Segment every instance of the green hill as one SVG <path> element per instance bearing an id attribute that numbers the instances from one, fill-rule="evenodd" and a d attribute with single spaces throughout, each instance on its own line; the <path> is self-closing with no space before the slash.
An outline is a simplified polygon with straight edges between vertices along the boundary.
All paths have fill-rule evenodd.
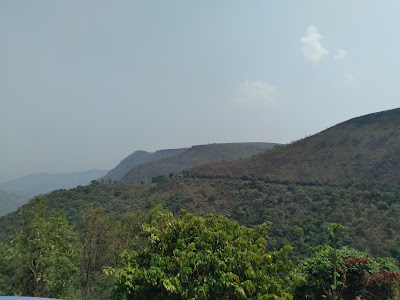
<path id="1" fill-rule="evenodd" d="M 279 180 L 304 181 L 317 181 L 321 183 L 336 184 L 347 184 L 364 182 L 373 183 L 382 183 L 396 185 L 400 185 L 400 108 L 367 115 L 352 119 L 332 127 L 317 134 L 300 140 L 281 148 L 261 154 L 246 160 L 230 162 L 223 162 L 199 166 L 190 171 L 194 176 L 224 176 L 239 177 L 245 174 L 266 175 Z"/>
<path id="2" fill-rule="evenodd" d="M 242 158 L 248 158 L 256 154 L 273 148 L 280 144 L 272 143 L 226 143 L 222 144 L 211 144 L 194 146 L 181 152 L 176 155 L 171 155 L 170 157 L 141 164 L 131 169 L 121 180 L 130 183 L 146 183 L 151 182 L 151 178 L 163 175 L 168 175 L 171 173 L 177 174 L 186 169 L 207 163 L 225 160 L 232 160 Z"/>

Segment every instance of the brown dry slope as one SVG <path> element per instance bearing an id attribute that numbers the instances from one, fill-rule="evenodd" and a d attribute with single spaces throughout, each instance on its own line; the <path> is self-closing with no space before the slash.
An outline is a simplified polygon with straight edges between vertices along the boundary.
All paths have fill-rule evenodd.
<path id="1" fill-rule="evenodd" d="M 344 184 L 355 182 L 369 182 L 386 183 L 394 185 L 400 185 L 400 108 L 376 113 L 351 119 L 316 134 L 275 150 L 264 153 L 243 161 L 225 162 L 204 165 L 195 168 L 190 171 L 195 176 L 228 176 L 239 177 L 245 174 L 266 175 L 276 179 L 283 180 L 303 181 L 307 180 L 325 183 Z"/>

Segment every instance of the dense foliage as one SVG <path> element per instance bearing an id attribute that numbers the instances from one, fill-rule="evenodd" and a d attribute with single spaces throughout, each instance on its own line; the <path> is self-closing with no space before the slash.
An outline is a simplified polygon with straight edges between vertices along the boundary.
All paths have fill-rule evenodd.
<path id="1" fill-rule="evenodd" d="M 338 222 L 350 228 L 349 235 L 339 242 L 338 247 L 345 244 L 381 257 L 391 256 L 400 261 L 400 235 L 396 234 L 400 229 L 400 189 L 392 189 L 384 186 L 362 185 L 348 187 L 320 185 L 312 182 L 300 182 L 296 184 L 285 182 L 275 182 L 267 177 L 244 176 L 237 180 L 210 178 L 184 178 L 174 176 L 151 185 L 133 185 L 121 183 L 103 184 L 95 182 L 91 185 L 70 190 L 59 190 L 46 195 L 51 209 L 60 209 L 66 212 L 68 220 L 77 225 L 82 218 L 85 208 L 90 207 L 103 206 L 110 217 L 121 220 L 127 211 L 147 211 L 159 203 L 176 214 L 182 208 L 197 215 L 211 214 L 228 216 L 243 225 L 252 227 L 267 221 L 273 222 L 268 237 L 270 250 L 282 248 L 285 244 L 290 244 L 299 258 L 303 258 L 309 255 L 311 247 L 329 242 L 329 236 L 323 226 L 329 222 Z M 15 223 L 15 216 L 9 215 L 1 219 L 0 236 L 6 234 L 6 226 Z"/>
<path id="2" fill-rule="evenodd" d="M 71 298 L 77 283 L 77 275 L 79 274 L 80 254 L 80 249 L 77 237 L 75 233 L 67 222 L 64 215 L 58 212 L 47 210 L 47 203 L 42 197 L 37 197 L 30 201 L 30 205 L 21 210 L 19 216 L 20 226 L 16 228 L 11 238 L 12 257 L 9 262 L 14 292 L 19 295 L 30 295 L 40 297 Z"/>
<path id="3" fill-rule="evenodd" d="M 336 265 L 334 250 L 328 246 L 318 247 L 313 257 L 300 260 L 307 256 L 296 251 L 290 257 L 300 262 L 297 269 L 292 272 L 292 290 L 286 290 L 284 278 L 290 264 L 287 260 L 288 248 L 267 250 L 267 241 L 272 239 L 265 233 L 271 227 L 265 223 L 250 228 L 224 217 L 198 217 L 182 211 L 177 218 L 159 205 L 146 213 L 140 212 L 137 207 L 121 216 L 104 208 L 87 206 L 82 213 L 76 234 L 61 213 L 48 209 L 45 200 L 39 197 L 19 211 L 19 224 L 14 228 L 10 243 L 0 244 L 0 293 L 57 297 L 65 299 L 133 299 L 137 298 L 170 299 L 208 298 L 251 299 L 259 298 L 272 299 L 274 295 L 281 299 L 291 299 L 291 294 L 297 299 L 319 299 L 324 296 L 330 297 L 334 294 L 348 300 L 360 295 L 364 299 L 397 299 L 399 275 L 393 259 L 375 259 L 365 253 L 346 247 L 338 249 Z M 341 224 L 330 223 L 327 230 L 322 226 L 320 235 L 328 242 L 330 228 L 345 229 Z M 98 185 L 105 192 L 111 187 L 123 195 L 125 185 Z M 331 242 L 340 243 L 349 241 L 347 236 L 338 237 L 336 230 Z M 337 284 L 333 285 L 333 265 L 337 266 Z M 169 179 L 159 184 L 172 184 Z M 293 231 L 300 231 L 298 227 L 291 227 Z M 162 186 L 151 186 L 162 191 Z M 104 268 L 112 277 L 104 274 Z"/>
<path id="4" fill-rule="evenodd" d="M 400 276 L 399 271 L 392 258 L 376 258 L 366 253 L 347 247 L 340 248 L 337 252 L 337 267 L 338 283 L 336 287 L 332 285 L 333 274 L 332 271 L 332 264 L 334 260 L 334 249 L 328 246 L 320 246 L 315 248 L 315 252 L 313 256 L 302 261 L 293 273 L 293 294 L 295 299 L 322 299 L 331 296 L 336 292 L 337 299 L 354 300 L 358 296 L 362 299 L 379 300 L 398 299 L 399 295 Z"/>
<path id="5" fill-rule="evenodd" d="M 9 292 L 9 288 L 11 284 L 11 282 L 7 276 L 10 272 L 10 262 L 12 253 L 11 248 L 9 248 L 6 244 L 2 243 L 0 243 L 0 295 L 6 294 Z"/>
<path id="6" fill-rule="evenodd" d="M 143 224 L 144 249 L 139 251 L 129 250 L 125 251 L 122 256 L 122 268 L 110 268 L 107 272 L 113 275 L 116 281 L 115 298 L 120 299 L 258 299 L 292 299 L 291 295 L 286 291 L 284 281 L 282 277 L 290 264 L 286 260 L 286 256 L 290 248 L 286 247 L 279 251 L 271 252 L 266 252 L 266 233 L 268 228 L 267 224 L 263 224 L 253 229 L 247 228 L 225 218 L 209 215 L 205 218 L 197 217 L 182 210 L 178 218 L 174 219 L 171 213 L 161 214 L 150 224 Z"/>

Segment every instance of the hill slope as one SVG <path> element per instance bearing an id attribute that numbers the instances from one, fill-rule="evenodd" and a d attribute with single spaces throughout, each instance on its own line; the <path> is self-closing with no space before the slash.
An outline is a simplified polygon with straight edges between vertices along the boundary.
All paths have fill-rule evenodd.
<path id="1" fill-rule="evenodd" d="M 211 162 L 226 160 L 231 160 L 241 158 L 247 158 L 258 153 L 271 149 L 280 144 L 272 143 L 225 143 L 223 144 L 211 144 L 194 146 L 178 154 L 167 158 L 142 164 L 131 169 L 126 175 L 122 177 L 122 181 L 130 183 L 138 183 L 142 182 L 147 183 L 154 177 L 162 175 L 168 175 L 171 173 L 179 173 L 188 168 Z"/>
<path id="2" fill-rule="evenodd" d="M 166 158 L 175 156 L 187 150 L 187 148 L 183 148 L 179 149 L 171 149 L 159 150 L 153 153 L 140 150 L 133 153 L 125 158 L 114 168 L 107 173 L 103 178 L 104 179 L 110 178 L 113 180 L 119 180 L 129 172 L 133 168 L 142 164 L 151 162 Z"/>
<path id="3" fill-rule="evenodd" d="M 317 134 L 272 151 L 267 152 L 246 160 L 231 162 L 224 162 L 200 166 L 191 170 L 191 174 L 199 176 L 229 176 L 238 177 L 244 174 L 269 175 L 273 178 L 284 180 L 301 181 L 307 180 L 327 183 L 346 184 L 356 182 L 374 182 L 400 185 L 400 109 L 391 110 L 367 115 L 355 118 L 339 124 Z"/>

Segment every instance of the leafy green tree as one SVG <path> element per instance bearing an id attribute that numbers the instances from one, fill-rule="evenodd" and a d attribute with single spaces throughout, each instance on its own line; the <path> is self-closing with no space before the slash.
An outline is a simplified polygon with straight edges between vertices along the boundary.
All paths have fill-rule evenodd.
<path id="1" fill-rule="evenodd" d="M 124 216 L 121 225 L 119 229 L 119 238 L 122 242 L 119 254 L 128 249 L 143 250 L 145 245 L 145 241 L 146 237 L 141 233 L 143 233 L 142 226 L 145 224 L 162 224 L 170 221 L 171 214 L 160 205 L 157 205 L 147 213 L 145 213 L 139 210 L 132 212 L 127 212 Z"/>
<path id="2" fill-rule="evenodd" d="M 41 197 L 36 197 L 30 201 L 29 205 L 24 207 L 19 214 L 20 227 L 13 233 L 11 244 L 14 251 L 13 262 L 14 274 L 13 279 L 15 291 L 17 294 L 41 297 L 67 298 L 72 291 L 79 271 L 79 264 L 80 250 L 77 237 L 71 226 L 68 224 L 64 215 L 58 212 L 47 210 L 47 201 Z"/>
<path id="3" fill-rule="evenodd" d="M 336 290 L 336 294 L 339 299 L 350 300 L 354 300 L 357 296 L 367 300 L 379 300 L 398 299 L 399 293 L 400 276 L 399 271 L 393 259 L 389 258 L 374 258 L 366 253 L 345 246 L 341 248 L 337 249 L 337 271 L 342 284 L 337 286 Z M 325 245 L 316 247 L 314 255 L 310 258 L 301 261 L 297 268 L 292 272 L 292 283 L 294 299 L 320 299 L 327 298 L 331 295 L 333 275 L 331 270 L 332 262 L 334 258 L 334 248 Z"/>
<path id="4" fill-rule="evenodd" d="M 223 217 L 215 217 L 209 214 L 206 218 L 197 217 L 182 210 L 176 220 L 171 213 L 164 214 L 158 212 L 158 218 L 153 218 L 152 223 L 143 225 L 143 250 L 135 251 L 125 251 L 122 255 L 121 267 L 107 269 L 106 273 L 112 275 L 115 280 L 115 298 L 120 299 L 292 299 L 285 286 L 284 275 L 290 266 L 286 256 L 291 249 L 288 245 L 277 252 L 266 252 L 266 235 L 269 225 L 265 223 L 253 229 L 241 226 L 236 222 Z"/>

